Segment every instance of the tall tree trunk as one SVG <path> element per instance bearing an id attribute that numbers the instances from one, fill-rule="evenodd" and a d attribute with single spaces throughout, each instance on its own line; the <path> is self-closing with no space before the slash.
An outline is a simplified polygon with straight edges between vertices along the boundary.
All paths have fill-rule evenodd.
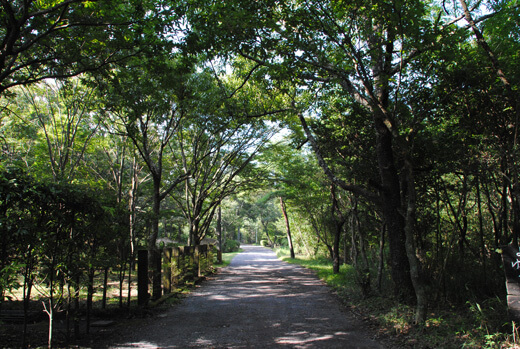
<path id="1" fill-rule="evenodd" d="M 333 272 L 334 274 L 338 274 L 340 269 L 340 262 L 339 249 L 342 226 L 337 223 L 336 226 L 335 230 L 335 234 L 333 248 Z"/>
<path id="2" fill-rule="evenodd" d="M 190 235 L 189 241 L 189 245 L 191 246 L 195 246 L 200 245 L 201 237 L 200 231 L 199 226 L 200 228 L 200 222 L 198 218 L 193 218 L 195 219 L 191 219 L 189 229 L 189 237 Z M 196 212 L 195 215 L 196 217 L 200 215 L 200 212 Z"/>
<path id="3" fill-rule="evenodd" d="M 217 213 L 217 227 L 218 245 L 219 247 L 218 251 L 217 256 L 218 263 L 222 263 L 222 218 L 221 207 L 221 203 L 219 203 L 219 205 Z"/>
<path id="4" fill-rule="evenodd" d="M 373 85 L 371 93 L 368 97 L 367 101 L 372 113 L 373 125 L 376 135 L 376 145 L 375 149 L 381 183 L 381 208 L 387 228 L 392 278 L 394 282 L 394 292 L 399 299 L 406 300 L 413 299 L 414 293 L 414 288 L 411 280 L 409 259 L 407 255 L 405 230 L 406 226 L 402 201 L 402 193 L 399 173 L 396 167 L 395 149 L 401 152 L 406 151 L 407 144 L 398 144 L 401 139 L 397 125 L 390 110 L 390 98 L 392 71 L 395 50 L 394 43 L 398 40 L 396 30 L 392 25 L 388 27 L 376 23 L 372 28 L 372 33 L 368 43 L 371 50 L 370 55 L 370 69 L 373 75 Z"/>
<path id="5" fill-rule="evenodd" d="M 70 342 L 70 337 L 71 331 L 70 326 L 70 322 L 72 311 L 72 296 L 73 298 L 72 286 L 70 282 L 68 282 L 67 285 L 67 295 L 66 317 L 66 341 L 65 339 L 67 346 L 68 346 Z"/>
<path id="6" fill-rule="evenodd" d="M 382 285 L 382 279 L 384 268 L 384 250 L 385 240 L 386 228 L 385 224 L 382 224 L 381 229 L 381 233 L 380 235 L 379 246 L 378 267 L 376 281 L 376 286 L 377 292 L 381 293 Z"/>
<path id="7" fill-rule="evenodd" d="M 133 253 L 130 257 L 130 260 L 128 264 L 128 283 L 127 302 L 127 308 L 130 308 L 131 304 L 132 281 L 132 273 L 134 269 L 135 263 L 135 256 Z"/>
<path id="8" fill-rule="evenodd" d="M 366 255 L 366 249 L 364 241 L 364 237 L 360 229 L 357 205 L 357 199 L 355 196 L 352 202 L 352 209 L 350 222 L 350 226 L 352 238 L 353 265 L 357 276 L 357 282 L 361 289 L 362 294 L 364 298 L 368 298 L 371 293 L 371 278 L 369 265 L 367 256 Z"/>
<path id="9" fill-rule="evenodd" d="M 508 239 L 509 225 L 509 187 L 505 176 L 503 176 L 502 181 L 502 203 L 500 221 L 500 228 L 497 232 L 497 237 L 496 239 L 497 243 L 497 247 L 505 244 L 509 243 Z M 507 173 L 507 169 L 506 160 L 503 158 L 501 166 L 502 173 Z"/>
<path id="10" fill-rule="evenodd" d="M 264 223 L 263 219 L 262 221 L 261 219 L 261 223 L 264 229 L 264 231 L 268 240 L 269 246 L 274 246 L 274 243 L 271 238 L 269 234 L 268 227 L 268 223 Z"/>
<path id="11" fill-rule="evenodd" d="M 44 307 L 45 311 L 47 314 L 49 319 L 48 330 L 48 337 L 47 341 L 48 343 L 47 345 L 49 349 L 52 349 L 53 341 L 53 331 L 54 325 L 53 321 L 54 319 L 54 315 L 53 311 L 54 305 L 52 294 L 49 300 L 49 309 L 46 308 L 46 307 L 44 302 Z"/>
<path id="12" fill-rule="evenodd" d="M 282 213 L 284 217 L 286 225 L 287 237 L 290 253 L 291 258 L 294 259 L 295 255 L 293 246 L 291 233 L 290 229 L 290 225 L 286 209 L 285 201 L 284 203 L 282 196 L 279 196 Z"/>
<path id="13" fill-rule="evenodd" d="M 349 260 L 348 249 L 348 230 L 346 229 L 344 229 L 345 235 L 344 233 L 343 246 L 343 260 L 345 264 L 347 264 Z"/>
<path id="14" fill-rule="evenodd" d="M 132 166 L 132 173 L 131 184 L 129 192 L 128 210 L 129 220 L 129 230 L 130 254 L 129 259 L 128 282 L 128 291 L 127 306 L 130 307 L 131 301 L 131 291 L 132 273 L 134 265 L 135 255 L 135 248 L 136 244 L 135 233 L 136 205 L 136 200 L 138 184 L 139 183 L 138 176 L 139 172 L 138 167 L 136 156 L 134 156 Z"/>
<path id="15" fill-rule="evenodd" d="M 109 271 L 109 267 L 105 267 L 104 270 L 103 288 L 102 301 L 102 309 L 106 309 L 107 295 L 108 281 Z"/>
<path id="16" fill-rule="evenodd" d="M 119 282 L 119 308 L 123 308 L 123 298 L 124 298 L 123 294 L 124 282 L 126 275 L 127 262 L 126 257 L 122 257 L 125 259 L 124 262 L 122 258 L 121 263 L 121 265 L 118 271 L 119 277 L 118 276 Z"/>
<path id="17" fill-rule="evenodd" d="M 376 148 L 378 164 L 382 187 L 381 192 L 382 199 L 381 206 L 383 215 L 387 228 L 390 256 L 391 272 L 394 283 L 394 292 L 397 297 L 402 300 L 409 300 L 413 298 L 414 294 L 414 290 L 410 274 L 410 266 L 406 250 L 405 219 L 400 211 L 402 207 L 400 182 L 397 170 L 395 166 L 394 160 L 392 136 L 390 131 L 384 122 L 384 115 L 375 119 L 377 144 Z"/>
<path id="18" fill-rule="evenodd" d="M 373 110 L 374 116 L 374 122 L 376 133 L 376 153 L 381 181 L 381 188 L 378 195 L 357 186 L 348 184 L 336 177 L 326 163 L 314 138 L 302 114 L 299 114 L 299 119 L 321 167 L 332 182 L 338 185 L 345 190 L 364 197 L 368 200 L 377 204 L 381 211 L 387 227 L 390 255 L 390 264 L 392 279 L 394 283 L 394 294 L 400 299 L 410 300 L 414 298 L 414 290 L 410 275 L 410 268 L 405 245 L 405 220 L 403 215 L 400 211 L 401 207 L 401 193 L 398 173 L 395 167 L 394 160 L 391 130 L 386 125 L 387 120 L 381 111 Z"/>
<path id="19" fill-rule="evenodd" d="M 340 265 L 340 252 L 339 250 L 341 235 L 346 219 L 342 213 L 341 213 L 336 193 L 336 186 L 332 183 L 330 191 L 331 189 L 332 210 L 331 214 L 334 221 L 334 235 L 332 252 L 333 264 L 333 273 L 335 274 L 339 273 Z"/>
<path id="20" fill-rule="evenodd" d="M 86 320 L 86 333 L 88 334 L 90 333 L 91 315 L 93 302 L 94 286 L 94 277 L 95 271 L 92 266 L 91 268 L 90 266 L 88 273 L 87 299 Z"/>
<path id="21" fill-rule="evenodd" d="M 56 233 L 56 237 L 54 241 L 53 251 L 51 251 L 49 270 L 48 272 L 49 278 L 48 286 L 49 290 L 48 309 L 44 301 L 42 302 L 44 307 L 44 312 L 47 313 L 49 321 L 48 328 L 48 348 L 51 349 L 53 345 L 54 316 L 55 300 L 55 277 L 57 273 L 56 262 L 57 264 L 56 258 L 59 247 L 59 229 Z"/>
<path id="22" fill-rule="evenodd" d="M 80 280 L 81 276 L 78 272 L 75 277 L 74 284 L 74 316 L 73 320 L 74 328 L 74 336 L 76 340 L 79 339 L 80 335 L 80 313 L 79 315 L 80 309 Z"/>
<path id="23" fill-rule="evenodd" d="M 415 323 L 423 323 L 426 319 L 427 314 L 428 298 L 427 286 L 424 278 L 422 274 L 422 269 L 420 261 L 417 257 L 414 239 L 415 214 L 416 206 L 416 196 L 414 179 L 412 165 L 408 160 L 405 160 L 406 164 L 405 165 L 407 172 L 407 198 L 406 221 L 405 231 L 406 235 L 406 250 L 410 265 L 410 272 L 415 292 L 416 300 L 416 306 Z"/>
<path id="24" fill-rule="evenodd" d="M 151 268 L 152 280 L 152 299 L 157 300 L 162 296 L 160 263 L 157 259 L 161 257 L 156 244 L 159 233 L 159 222 L 161 202 L 160 188 L 161 182 L 161 178 L 157 176 L 153 176 L 153 209 L 151 221 L 151 233 L 148 240 L 149 262 L 149 267 Z"/>
<path id="25" fill-rule="evenodd" d="M 476 192 L 477 198 L 478 217 L 479 223 L 479 237 L 481 261 L 482 263 L 483 271 L 482 276 L 485 283 L 487 280 L 487 265 L 486 250 L 484 232 L 483 219 L 482 204 L 481 193 L 480 172 L 477 177 L 477 181 L 476 185 L 477 193 Z"/>
<path id="26" fill-rule="evenodd" d="M 25 348 L 26 344 L 28 321 L 28 313 L 33 283 L 32 269 L 33 267 L 31 252 L 31 249 L 28 249 L 29 253 L 29 258 L 27 258 L 29 261 L 25 267 L 24 270 L 23 298 L 23 303 L 24 319 L 23 326 L 22 343 L 22 347 Z"/>

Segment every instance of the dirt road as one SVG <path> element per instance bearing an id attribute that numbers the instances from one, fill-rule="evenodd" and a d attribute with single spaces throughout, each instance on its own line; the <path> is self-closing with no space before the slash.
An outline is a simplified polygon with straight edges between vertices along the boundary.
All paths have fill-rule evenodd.
<path id="1" fill-rule="evenodd" d="M 245 251 L 234 258 L 231 264 L 212 280 L 207 281 L 196 291 L 161 317 L 146 320 L 142 325 L 110 345 L 109 348 L 186 348 L 190 347 L 211 348 L 274 348 L 279 347 L 302 348 L 384 348 L 382 344 L 370 339 L 360 323 L 344 310 L 327 287 L 308 270 L 278 260 L 271 250 L 255 246 L 243 246 Z"/>

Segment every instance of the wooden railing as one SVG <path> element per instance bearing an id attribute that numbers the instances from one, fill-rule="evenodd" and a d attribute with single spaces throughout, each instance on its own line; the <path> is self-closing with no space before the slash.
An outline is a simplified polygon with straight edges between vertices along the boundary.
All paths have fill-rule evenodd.
<path id="1" fill-rule="evenodd" d="M 162 294 L 168 294 L 178 287 L 190 283 L 196 282 L 206 275 L 212 272 L 216 254 L 214 246 L 210 245 L 201 245 L 197 246 L 190 246 L 170 247 L 160 250 L 161 256 Z M 138 304 L 143 305 L 147 304 L 149 299 L 149 282 L 148 250 L 140 250 L 138 256 Z"/>

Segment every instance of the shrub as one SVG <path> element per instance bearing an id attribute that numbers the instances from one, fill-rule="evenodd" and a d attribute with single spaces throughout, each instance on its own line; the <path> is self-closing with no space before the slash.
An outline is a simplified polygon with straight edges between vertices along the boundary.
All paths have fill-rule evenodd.
<path id="1" fill-rule="evenodd" d="M 235 240 L 226 240 L 223 244 L 223 248 L 222 246 L 223 251 L 222 252 L 226 253 L 233 252 L 237 252 L 240 248 L 240 242 Z"/>

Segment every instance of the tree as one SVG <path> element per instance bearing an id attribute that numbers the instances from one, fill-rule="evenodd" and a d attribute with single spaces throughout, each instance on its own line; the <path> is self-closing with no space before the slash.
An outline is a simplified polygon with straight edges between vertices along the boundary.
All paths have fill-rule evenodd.
<path id="1" fill-rule="evenodd" d="M 36 175 L 44 178 L 50 174 L 55 181 L 71 182 L 78 179 L 76 175 L 81 171 L 86 153 L 91 149 L 90 144 L 99 127 L 99 116 L 100 107 L 92 87 L 85 86 L 78 78 L 71 80 L 48 80 L 18 90 L 13 89 L 18 95 L 11 103 L 9 107 L 11 121 L 14 132 L 23 128 L 35 133 L 33 145 L 27 147 L 26 154 L 22 154 L 27 167 Z M 18 133 L 18 140 L 25 138 L 26 134 Z M 27 144 L 23 140 L 21 144 Z M 18 148 L 19 153 L 23 150 Z M 83 178 L 84 182 L 88 178 Z"/>
<path id="2" fill-rule="evenodd" d="M 413 180 L 413 141 L 418 129 L 414 127 L 426 116 L 413 111 L 402 96 L 401 87 L 403 83 L 409 85 L 424 83 L 411 72 L 412 63 L 425 53 L 445 43 L 447 37 L 455 39 L 457 30 L 452 27 L 450 32 L 436 22 L 423 1 L 414 1 L 406 4 L 386 1 L 346 3 L 339 1 L 324 1 L 276 3 L 248 4 L 241 2 L 227 2 L 223 5 L 194 8 L 193 25 L 197 30 L 193 36 L 203 32 L 205 37 L 197 36 L 205 45 L 211 40 L 213 48 L 230 50 L 268 68 L 271 79 L 293 80 L 305 95 L 314 95 L 318 101 L 330 86 L 338 87 L 342 97 L 357 106 L 351 113 L 361 111 L 370 119 L 370 126 L 374 133 L 374 152 L 378 173 L 376 185 L 345 182 L 326 162 L 305 117 L 320 117 L 321 109 L 315 105 L 295 104 L 301 123 L 322 167 L 333 183 L 372 202 L 382 213 L 386 223 L 390 250 L 390 263 L 395 293 L 399 298 L 408 299 L 415 293 L 418 304 L 418 322 L 425 318 L 425 300 L 419 297 L 425 286 L 418 267 L 409 265 L 418 263 L 407 243 L 413 243 L 407 236 L 407 224 L 412 224 L 413 216 L 405 213 L 414 200 L 408 182 Z M 222 12 L 222 21 L 207 21 L 207 15 Z"/>
<path id="3" fill-rule="evenodd" d="M 404 46 L 413 40 L 405 41 L 405 33 L 411 37 L 420 33 L 410 31 L 418 28 L 411 27 L 409 32 L 396 32 L 395 28 L 402 28 L 401 19 L 422 24 L 422 4 L 416 1 L 410 8 L 398 7 L 382 2 L 370 7 L 359 4 L 337 6 L 334 2 L 308 2 L 304 4 L 288 3 L 277 6 L 241 6 L 224 8 L 230 12 L 224 17 L 230 19 L 224 24 L 238 29 L 238 13 L 257 18 L 253 19 L 248 31 L 243 35 L 232 29 L 230 35 L 225 35 L 217 28 L 211 29 L 224 37 L 218 44 L 231 37 L 238 43 L 232 48 L 241 55 L 258 63 L 272 68 L 270 74 L 280 79 L 296 78 L 299 84 L 314 87 L 322 82 L 340 84 L 345 96 L 355 101 L 370 112 L 376 134 L 377 145 L 376 149 L 382 190 L 376 194 L 358 186 L 354 186 L 338 180 L 331 171 L 327 171 L 333 181 L 344 189 L 358 193 L 379 204 L 387 221 L 392 253 L 392 270 L 397 292 L 409 296 L 412 292 L 408 260 L 405 249 L 404 218 L 398 211 L 402 206 L 398 171 L 395 162 L 396 155 L 393 150 L 394 138 L 399 135 L 390 104 L 391 78 L 401 71 L 402 65 L 394 65 L 395 59 L 393 47 L 399 42 Z M 402 63 L 407 61 L 403 57 L 396 57 Z M 196 25 L 207 26 L 211 25 L 197 22 Z M 305 121 L 302 114 L 301 119 L 305 129 Z M 325 161 L 320 161 L 321 165 L 326 166 Z"/>
<path id="4" fill-rule="evenodd" d="M 134 146 L 127 136 L 119 136 L 117 128 L 104 122 L 95 140 L 95 146 L 96 152 L 86 159 L 91 169 L 95 174 L 98 181 L 103 183 L 114 196 L 119 209 L 126 205 L 125 213 L 119 217 L 119 222 L 124 221 L 126 230 L 125 239 L 119 239 L 117 244 L 121 262 L 119 266 L 120 296 L 120 308 L 123 304 L 123 297 L 122 293 L 126 270 L 128 266 L 128 307 L 130 303 L 130 296 L 132 279 L 131 274 L 135 260 L 139 235 L 137 211 L 137 204 L 140 198 L 139 188 L 149 178 L 143 174 L 144 163 L 140 162 Z"/>
<path id="5" fill-rule="evenodd" d="M 192 62 L 181 57 L 176 60 L 163 60 L 159 57 L 152 60 L 134 61 L 135 65 L 120 70 L 111 75 L 108 83 L 103 87 L 110 97 L 108 107 L 120 127 L 120 131 L 131 140 L 150 174 L 153 187 L 151 197 L 152 201 L 151 230 L 148 236 L 148 249 L 151 257 L 150 263 L 154 268 L 154 277 L 153 298 L 159 298 L 161 293 L 160 282 L 160 270 L 156 268 L 158 255 L 156 243 L 159 233 L 159 223 L 161 211 L 161 203 L 172 191 L 175 187 L 185 180 L 189 173 L 182 173 L 179 168 L 166 159 L 167 154 L 173 159 L 176 155 L 170 151 L 175 148 L 171 143 L 173 137 L 179 130 L 182 120 L 187 112 L 185 104 L 191 93 L 189 86 L 189 82 L 192 75 Z M 141 76 L 148 76 L 148 79 L 141 79 Z"/>
<path id="6" fill-rule="evenodd" d="M 491 65 L 492 77 L 498 78 L 505 93 L 504 94 L 503 102 L 512 110 L 511 116 L 512 126 L 514 133 L 510 141 L 510 145 L 512 145 L 512 152 L 504 157 L 508 164 L 509 176 L 507 180 L 511 182 L 511 187 L 514 215 L 513 231 L 512 235 L 513 243 L 517 247 L 520 234 L 520 202 L 519 204 L 520 193 L 518 190 L 519 185 L 518 170 L 514 160 L 518 154 L 517 151 L 517 144 L 518 122 L 520 115 L 520 97 L 518 93 L 518 83 L 515 84 L 514 73 L 508 73 L 502 66 L 508 66 L 499 60 L 499 56 L 494 52 L 484 34 L 483 30 L 476 25 L 481 19 L 476 20 L 468 4 L 465 0 L 459 0 L 464 17 L 476 38 L 476 42 L 483 52 L 487 62 Z M 511 16 L 518 16 L 518 8 L 517 4 L 506 1 L 494 4 L 495 16 L 510 22 Z M 510 42 L 511 46 L 517 49 L 519 44 L 518 39 L 518 30 L 510 27 L 513 31 Z M 517 56 L 517 51 L 512 51 L 512 58 L 510 52 L 506 52 L 504 56 L 509 57 L 514 60 Z"/>
<path id="7" fill-rule="evenodd" d="M 287 207 L 288 203 L 292 210 L 303 212 L 309 216 L 309 210 L 313 210 L 315 206 L 320 206 L 322 198 L 318 192 L 324 189 L 312 178 L 316 173 L 316 167 L 313 167 L 313 161 L 308 158 L 308 154 L 302 154 L 287 144 L 282 143 L 271 144 L 269 148 L 260 156 L 258 160 L 268 174 L 264 181 L 264 187 L 269 188 L 269 192 L 261 201 L 269 199 L 275 199 L 278 201 L 284 221 L 288 245 L 290 250 L 291 258 L 295 258 L 295 254 Z M 315 192 L 316 186 L 320 187 Z"/>
<path id="8" fill-rule="evenodd" d="M 216 209 L 222 200 L 231 195 L 247 189 L 254 180 L 251 176 L 255 174 L 251 161 L 270 136 L 272 130 L 266 130 L 264 126 L 243 124 L 231 125 L 225 121 L 216 131 L 208 127 L 208 123 L 204 123 L 183 128 L 183 138 L 180 144 L 183 161 L 184 172 L 192 174 L 185 180 L 184 198 L 178 198 L 177 201 L 188 221 L 190 229 L 189 240 L 191 244 L 198 245 L 208 232 Z M 213 115 L 209 117 L 217 118 L 218 116 Z M 194 131 L 191 136 L 187 135 Z"/>
<path id="9" fill-rule="evenodd" d="M 2 244 L 0 251 L 0 293 L 3 297 L 5 290 L 17 285 L 5 283 L 11 278 L 23 277 L 24 310 L 26 317 L 32 289 L 36 287 L 43 296 L 44 306 L 49 318 L 49 331 L 48 344 L 52 346 L 55 312 L 67 310 L 67 322 L 72 299 L 76 297 L 78 306 L 74 311 L 79 311 L 79 300 L 80 276 L 85 273 L 90 277 L 85 284 L 88 288 L 87 303 L 87 318 L 90 313 L 93 291 L 92 279 L 95 271 L 104 268 L 107 264 L 107 258 L 99 253 L 103 249 L 109 251 L 113 235 L 112 225 L 107 223 L 109 203 L 103 202 L 102 193 L 98 190 L 95 197 L 92 191 L 83 186 L 58 183 L 48 183 L 37 181 L 18 168 L 10 167 L 1 171 L 0 178 L 0 208 L 3 214 L 1 222 L 0 237 Z M 75 296 L 71 296 L 70 285 L 78 291 Z M 70 297 L 65 297 L 67 288 Z M 9 269 L 4 267 L 11 264 Z"/>
<path id="10" fill-rule="evenodd" d="M 284 201 L 282 196 L 279 197 L 281 210 L 285 221 L 287 238 L 291 258 L 294 259 L 295 255 L 293 243 L 291 232 L 289 219 L 285 202 Z"/>
<path id="11" fill-rule="evenodd" d="M 277 234 L 276 222 L 279 220 L 279 211 L 276 207 L 276 202 L 272 198 L 270 185 L 265 180 L 261 188 L 252 192 L 250 199 L 251 203 L 246 211 L 252 221 L 259 222 L 262 229 L 260 237 L 263 240 L 263 234 L 265 234 L 266 241 L 269 246 L 273 247 L 278 239 Z M 268 177 L 266 174 L 264 178 Z"/>
<path id="12" fill-rule="evenodd" d="M 177 22 L 174 19 L 176 11 L 170 9 L 169 2 L 157 1 L 128 1 L 114 5 L 113 1 L 62 0 L 58 1 L 4 0 L 0 2 L 1 9 L 0 14 L 1 27 L 0 32 L 0 95 L 13 86 L 25 85 L 48 78 L 65 78 L 106 67 L 110 64 L 120 62 L 126 58 L 145 51 L 153 52 Z"/>
<path id="13" fill-rule="evenodd" d="M 178 195 L 176 199 L 189 223 L 189 242 L 197 246 L 208 232 L 216 209 L 225 198 L 231 195 L 248 189 L 256 179 L 254 167 L 252 160 L 268 142 L 269 138 L 276 132 L 276 127 L 270 127 L 262 120 L 250 118 L 248 110 L 242 111 L 247 115 L 237 114 L 237 110 L 228 105 L 251 103 L 247 98 L 245 101 L 239 100 L 242 96 L 236 90 L 232 102 L 222 91 L 221 85 L 216 85 L 216 80 L 210 76 L 202 74 L 198 77 L 199 81 L 210 78 L 205 88 L 199 88 L 199 93 L 204 98 L 196 101 L 197 105 L 206 107 L 191 107 L 190 116 L 184 122 L 176 140 L 182 157 L 183 170 L 187 178 L 185 183 L 184 196 Z"/>

